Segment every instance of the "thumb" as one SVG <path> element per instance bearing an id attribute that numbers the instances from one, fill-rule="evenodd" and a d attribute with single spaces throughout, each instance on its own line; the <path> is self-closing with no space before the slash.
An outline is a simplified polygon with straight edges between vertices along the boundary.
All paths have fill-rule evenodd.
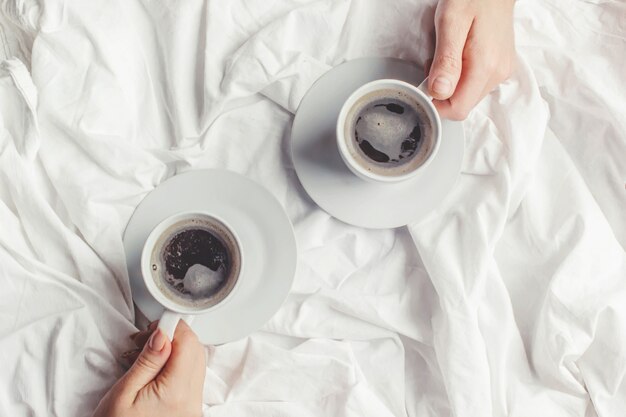
<path id="1" fill-rule="evenodd" d="M 429 89 L 430 93 L 435 99 L 442 100 L 450 98 L 454 92 L 461 75 L 463 51 L 470 27 L 472 21 L 467 21 L 462 15 L 454 13 L 449 7 L 444 7 L 441 11 L 438 7 L 435 24 L 436 30 L 436 44 L 435 53 L 429 73 Z"/>
<path id="2" fill-rule="evenodd" d="M 135 362 L 125 375 L 121 378 L 120 383 L 122 391 L 132 396 L 133 401 L 139 391 L 156 378 L 166 364 L 171 353 L 171 343 L 168 338 L 161 329 L 157 328 L 153 333 Z"/>

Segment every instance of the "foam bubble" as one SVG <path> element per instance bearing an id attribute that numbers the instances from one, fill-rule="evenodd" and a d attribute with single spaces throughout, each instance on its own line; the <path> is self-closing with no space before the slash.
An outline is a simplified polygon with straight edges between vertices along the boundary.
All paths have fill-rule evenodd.
<path id="1" fill-rule="evenodd" d="M 201 264 L 193 264 L 187 271 L 184 277 L 183 282 L 184 289 L 188 291 L 193 297 L 208 296 L 215 292 L 223 283 L 227 277 L 226 268 L 221 264 L 216 271 L 215 271 Z"/>

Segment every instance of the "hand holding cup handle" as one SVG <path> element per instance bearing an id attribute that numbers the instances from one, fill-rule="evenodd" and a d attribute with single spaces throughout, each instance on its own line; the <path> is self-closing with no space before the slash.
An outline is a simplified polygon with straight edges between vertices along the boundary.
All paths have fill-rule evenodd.
<path id="1" fill-rule="evenodd" d="M 173 341 L 175 331 L 179 321 L 182 320 L 186 322 L 190 327 L 192 323 L 195 315 L 186 315 L 182 314 L 169 310 L 165 309 L 158 323 L 158 328 L 162 330 L 166 334 L 170 341 Z"/>

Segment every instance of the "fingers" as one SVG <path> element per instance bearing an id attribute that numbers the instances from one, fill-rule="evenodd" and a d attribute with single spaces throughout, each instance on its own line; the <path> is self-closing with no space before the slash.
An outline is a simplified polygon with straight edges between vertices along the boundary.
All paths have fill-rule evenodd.
<path id="1" fill-rule="evenodd" d="M 127 370 L 129 369 L 136 360 L 141 352 L 141 349 L 135 349 L 125 352 L 121 355 L 121 359 L 124 366 Z"/>
<path id="2" fill-rule="evenodd" d="M 442 117 L 454 120 L 464 120 L 472 109 L 488 94 L 510 75 L 513 54 L 508 47 L 504 47 L 504 52 L 499 44 L 490 44 L 484 41 L 491 36 L 490 27 L 476 23 L 470 29 L 464 51 L 463 71 L 459 82 L 453 95 L 447 100 L 433 102 Z"/>
<path id="3" fill-rule="evenodd" d="M 172 350 L 170 358 L 158 379 L 159 385 L 168 390 L 178 390 L 187 394 L 192 392 L 201 397 L 206 368 L 204 348 L 191 328 L 185 322 L 181 320 L 177 326 L 172 344 Z"/>
<path id="4" fill-rule="evenodd" d="M 129 336 L 131 340 L 135 341 L 139 335 L 146 334 L 149 336 L 155 330 L 158 325 L 158 320 L 151 322 L 146 329 L 132 334 Z M 140 347 L 144 347 L 142 343 L 141 346 L 137 345 Z"/>
<path id="5" fill-rule="evenodd" d="M 159 374 L 170 357 L 172 346 L 166 335 L 158 328 L 152 335 L 126 374 L 119 380 L 119 386 L 123 395 L 134 399 L 139 391 L 155 379 Z M 134 353 L 128 353 L 129 359 Z"/>
<path id="6" fill-rule="evenodd" d="M 432 101 L 442 118 L 454 120 L 464 120 L 472 109 L 488 92 L 488 81 L 484 76 L 484 71 L 480 70 L 480 65 L 476 63 L 472 63 L 467 66 L 462 75 L 457 88 L 454 94 L 450 99 L 441 101 L 437 100 Z"/>
<path id="7" fill-rule="evenodd" d="M 133 349 L 123 353 L 121 357 L 122 362 L 126 369 L 130 368 L 137 358 L 145 345 L 148 341 L 154 330 L 158 326 L 158 321 L 153 321 L 155 322 L 151 322 L 146 330 L 140 331 L 130 335 L 130 339 L 133 341 L 137 348 L 138 349 Z"/>
<path id="8" fill-rule="evenodd" d="M 472 22 L 472 18 L 461 10 L 457 10 L 460 6 L 450 6 L 453 2 L 440 2 L 437 8 L 435 19 L 436 39 L 435 53 L 429 73 L 429 92 L 435 99 L 442 100 L 450 98 L 454 92 L 461 76 L 463 61 L 463 50 Z"/>
<path id="9" fill-rule="evenodd" d="M 439 113 L 444 118 L 456 120 L 464 120 L 473 107 L 511 74 L 514 63 L 515 53 L 511 6 L 509 2 L 495 2 L 491 4 L 475 1 L 439 0 L 435 16 L 436 44 L 435 55 L 429 73 L 429 89 Z"/>
<path id="10" fill-rule="evenodd" d="M 146 344 L 153 332 L 152 330 L 144 330 L 146 331 L 139 332 L 133 335 L 131 338 L 137 347 L 141 349 Z"/>

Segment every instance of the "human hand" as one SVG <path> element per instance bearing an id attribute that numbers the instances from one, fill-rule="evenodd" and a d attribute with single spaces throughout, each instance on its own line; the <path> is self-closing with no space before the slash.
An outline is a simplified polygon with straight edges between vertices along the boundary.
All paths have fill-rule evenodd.
<path id="1" fill-rule="evenodd" d="M 181 320 L 176 329 L 173 342 L 169 341 L 167 337 L 160 329 L 156 329 L 156 323 L 152 324 L 148 331 L 140 332 L 132 337 L 141 350 L 132 351 L 124 356 L 133 362 L 129 370 L 110 390 L 100 402 L 92 417 L 197 417 L 202 415 L 202 392 L 205 374 L 205 358 L 204 349 L 189 326 Z"/>
<path id="2" fill-rule="evenodd" d="M 429 91 L 435 100 L 433 102 L 442 117 L 454 120 L 464 120 L 474 106 L 500 83 L 508 78 L 513 71 L 515 60 L 513 25 L 513 0 L 440 0 L 435 13 L 436 49 L 429 72 Z"/>

